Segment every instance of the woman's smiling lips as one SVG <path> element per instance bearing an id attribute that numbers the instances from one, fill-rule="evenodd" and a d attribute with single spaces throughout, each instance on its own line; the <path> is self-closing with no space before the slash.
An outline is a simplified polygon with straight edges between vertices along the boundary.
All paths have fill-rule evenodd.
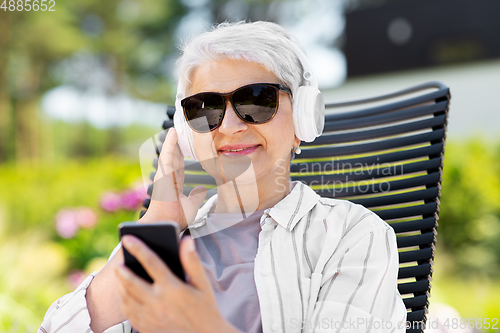
<path id="1" fill-rule="evenodd" d="M 221 147 L 218 151 L 225 156 L 240 155 L 246 155 L 251 153 L 255 151 L 260 145 L 252 144 L 240 144 L 238 145 L 226 145 Z"/>

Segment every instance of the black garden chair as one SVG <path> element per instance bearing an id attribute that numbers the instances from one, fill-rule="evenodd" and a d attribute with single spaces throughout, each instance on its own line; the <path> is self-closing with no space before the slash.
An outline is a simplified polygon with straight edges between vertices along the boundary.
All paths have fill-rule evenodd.
<path id="1" fill-rule="evenodd" d="M 369 208 L 391 225 L 396 232 L 400 263 L 398 287 L 408 311 L 407 320 L 407 333 L 423 332 L 429 302 L 440 198 L 447 121 L 450 97 L 449 89 L 440 82 L 429 82 L 397 92 L 372 98 L 326 105 L 327 112 L 324 133 L 313 142 L 300 144 L 303 152 L 292 161 L 290 172 L 293 180 L 299 180 L 311 186 L 321 196 L 346 199 Z M 186 194 L 192 189 L 188 184 L 206 184 L 213 187 L 215 183 L 211 176 L 200 174 L 204 170 L 197 164 L 186 165 Z M 164 129 L 172 127 L 174 108 L 169 107 L 167 114 L 169 118 L 163 125 Z M 150 203 L 147 198 L 144 204 L 146 209 Z M 212 188 L 207 197 L 216 192 Z M 153 166 L 157 168 L 157 158 Z"/>

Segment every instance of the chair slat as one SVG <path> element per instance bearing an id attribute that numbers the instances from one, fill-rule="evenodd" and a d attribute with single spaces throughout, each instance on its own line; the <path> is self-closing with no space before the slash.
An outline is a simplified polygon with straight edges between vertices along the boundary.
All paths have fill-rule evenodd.
<path id="1" fill-rule="evenodd" d="M 414 323 L 416 328 L 417 325 L 421 325 L 425 315 L 425 310 L 416 310 L 418 311 L 413 311 L 407 314 L 407 322 Z M 420 330 L 416 330 L 415 332 L 420 332 Z M 407 333 L 411 332 L 407 330 Z M 411 331 L 412 333 L 414 332 L 412 331 Z"/>
<path id="2" fill-rule="evenodd" d="M 427 230 L 435 228 L 437 222 L 435 217 L 430 217 L 422 219 L 395 223 L 389 224 L 394 230 L 396 234 L 404 232 L 408 232 L 422 230 Z"/>
<path id="3" fill-rule="evenodd" d="M 346 146 L 332 147 L 323 147 L 308 149 L 303 149 L 300 158 L 308 159 L 311 158 L 322 158 L 334 156 L 338 156 L 358 154 L 387 150 L 429 142 L 443 139 L 445 133 L 444 129 L 439 129 L 432 132 L 419 134 L 398 138 L 381 141 Z"/>
<path id="4" fill-rule="evenodd" d="M 386 163 L 390 163 L 429 156 L 438 154 L 443 151 L 443 143 L 439 142 L 431 145 L 417 148 L 413 148 L 405 150 L 394 152 L 363 157 L 359 157 L 338 159 L 334 157 L 341 155 L 332 155 L 331 160 L 312 162 L 292 161 L 290 172 L 294 173 L 297 172 L 301 172 L 305 169 L 312 171 L 318 170 L 324 172 L 329 172 L 340 169 L 349 162 L 352 165 L 370 165 Z M 203 171 L 204 170 L 196 163 L 186 167 L 186 170 Z"/>
<path id="5" fill-rule="evenodd" d="M 335 174 L 308 175 L 302 173 L 298 175 L 292 175 L 295 179 L 303 181 L 309 184 L 327 184 L 331 183 L 357 181 L 371 179 L 378 179 L 378 178 L 395 176 L 412 173 L 436 169 L 440 166 L 442 162 L 441 158 L 436 157 L 428 160 L 404 164 L 398 164 L 391 166 L 377 168 L 373 168 L 369 170 L 352 170 L 357 168 L 357 166 L 349 164 L 343 166 L 344 169 L 336 170 L 342 172 Z M 341 173 L 345 170 L 349 172 Z M 313 167 L 311 164 L 311 170 Z M 372 167 L 369 164 L 368 167 Z"/>
<path id="6" fill-rule="evenodd" d="M 199 162 L 195 161 L 196 162 L 185 160 L 185 171 L 191 171 L 202 172 L 206 173 L 206 172 L 203 168 Z"/>
<path id="7" fill-rule="evenodd" d="M 398 285 L 398 289 L 401 295 L 402 294 L 418 293 L 427 291 L 429 286 L 429 280 L 425 279 L 423 279 L 418 281 L 399 284 Z"/>
<path id="8" fill-rule="evenodd" d="M 433 252 L 432 248 L 425 248 L 421 249 L 412 251 L 402 252 L 399 253 L 399 263 L 404 263 L 416 261 L 427 260 L 431 259 L 433 256 Z"/>
<path id="9" fill-rule="evenodd" d="M 358 111 L 351 111 L 340 113 L 334 114 L 330 114 L 326 115 L 326 121 L 335 121 L 343 119 L 359 118 L 362 117 L 380 113 L 391 112 L 396 110 L 401 109 L 420 104 L 427 102 L 439 100 L 449 95 L 449 89 L 440 89 L 440 90 L 423 95 L 410 98 L 400 101 L 379 106 L 371 107 Z M 346 104 L 344 103 L 329 103 L 325 105 L 325 109 L 335 108 L 339 106 L 339 104 Z"/>
<path id="10" fill-rule="evenodd" d="M 418 235 L 410 236 L 399 237 L 397 238 L 397 242 L 398 248 L 402 248 L 414 246 L 424 245 L 428 245 L 432 244 L 435 240 L 435 234 L 432 232 L 429 232 Z"/>
<path id="11" fill-rule="evenodd" d="M 162 128 L 165 130 L 174 126 L 173 120 L 165 120 L 162 125 Z"/>
<path id="12" fill-rule="evenodd" d="M 324 130 L 327 133 L 333 131 L 346 130 L 392 123 L 434 114 L 440 112 L 444 112 L 448 106 L 448 101 L 443 101 L 434 104 L 418 106 L 392 113 L 377 114 L 365 117 L 333 120 L 329 119 L 329 115 L 326 115 Z"/>
<path id="13" fill-rule="evenodd" d="M 433 187 L 422 190 L 415 191 L 396 194 L 380 196 L 371 198 L 351 199 L 352 202 L 363 205 L 363 206 L 368 208 L 402 203 L 433 199 L 437 198 L 440 190 L 436 187 Z"/>
<path id="14" fill-rule="evenodd" d="M 378 211 L 374 211 L 380 218 L 384 220 L 389 219 L 393 219 L 409 217 L 413 216 L 431 214 L 436 212 L 437 206 L 437 202 L 431 202 L 425 204 L 407 207 L 383 210 Z"/>
<path id="15" fill-rule="evenodd" d="M 422 307 L 426 305 L 427 305 L 427 299 L 428 301 L 427 295 L 420 295 L 411 298 L 407 298 L 403 300 L 405 305 L 407 309 L 409 308 L 413 308 Z"/>
<path id="16" fill-rule="evenodd" d="M 441 176 L 439 172 L 434 172 L 429 174 L 416 177 L 388 182 L 384 183 L 387 185 L 376 186 L 378 185 L 372 186 L 360 187 L 356 186 L 352 187 L 345 187 L 334 189 L 315 190 L 318 194 L 325 197 L 338 198 L 353 196 L 367 195 L 369 194 L 385 192 L 389 189 L 392 191 L 399 190 L 421 186 L 436 186 L 440 182 Z M 293 176 L 292 180 L 296 180 Z"/>
<path id="17" fill-rule="evenodd" d="M 209 175 L 207 174 L 185 174 L 185 184 L 201 184 L 214 186 L 217 185 L 215 179 Z"/>
<path id="18" fill-rule="evenodd" d="M 167 111 L 166 111 L 168 118 L 173 120 L 173 119 L 175 112 L 176 109 L 175 106 L 167 106 Z"/>
<path id="19" fill-rule="evenodd" d="M 335 144 L 365 140 L 369 140 L 401 134 L 409 133 L 443 125 L 446 121 L 446 115 L 439 115 L 439 116 L 409 123 L 400 124 L 395 126 L 380 128 L 369 130 L 361 130 L 356 132 L 352 132 L 339 134 L 330 134 L 326 133 L 310 143 L 304 142 L 300 145 L 305 146 Z"/>
<path id="20" fill-rule="evenodd" d="M 415 323 L 415 325 L 414 327 L 410 327 L 406 329 L 405 333 L 422 333 L 422 325 L 419 321 L 419 323 Z"/>
<path id="21" fill-rule="evenodd" d="M 407 267 L 403 267 L 399 269 L 398 275 L 398 279 L 414 277 L 420 277 L 427 276 L 432 273 L 432 268 L 430 263 L 424 263 L 419 265 Z"/>

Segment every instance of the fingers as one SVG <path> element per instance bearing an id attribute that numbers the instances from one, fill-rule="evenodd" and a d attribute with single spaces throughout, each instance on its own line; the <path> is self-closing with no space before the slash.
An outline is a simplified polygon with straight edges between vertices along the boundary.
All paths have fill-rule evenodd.
<path id="1" fill-rule="evenodd" d="M 147 311 L 148 304 L 141 303 L 135 298 L 130 296 L 127 292 L 122 289 L 124 288 L 119 288 L 120 295 L 122 300 L 120 306 L 121 310 L 123 314 L 130 322 L 134 327 L 142 327 L 141 323 L 144 318 L 140 315 Z"/>
<path id="2" fill-rule="evenodd" d="M 163 176 L 159 176 L 160 172 L 158 170 L 153 186 L 153 190 L 152 194 L 151 199 L 155 201 L 170 202 L 176 202 L 178 199 L 178 192 L 176 189 L 176 185 L 178 189 L 178 182 L 174 182 L 172 175 Z"/>
<path id="3" fill-rule="evenodd" d="M 175 159 L 172 164 L 173 168 L 170 174 L 172 176 L 177 195 L 182 192 L 183 188 L 184 180 L 184 158 L 180 150 L 178 143 L 178 136 L 175 128 L 170 128 L 169 133 L 171 132 L 170 140 L 170 144 L 174 152 L 172 157 Z"/>
<path id="4" fill-rule="evenodd" d="M 159 201 L 178 201 L 180 193 L 182 192 L 184 180 L 184 160 L 177 143 L 177 134 L 174 128 L 171 128 L 168 132 L 163 145 L 159 158 L 157 171 L 155 176 L 152 196 L 152 200 Z"/>
<path id="5" fill-rule="evenodd" d="M 139 277 L 123 264 L 117 266 L 115 270 L 116 275 L 121 282 L 118 286 L 118 290 L 121 297 L 123 301 L 127 301 L 131 298 L 138 304 L 143 304 L 144 302 L 145 296 L 151 292 L 151 285 Z"/>
<path id="6" fill-rule="evenodd" d="M 177 144 L 178 139 L 177 134 L 174 128 L 170 128 L 165 139 L 160 155 L 159 160 L 157 176 L 158 174 L 162 177 L 170 175 L 172 171 L 177 171 L 183 167 L 183 157 Z"/>
<path id="7" fill-rule="evenodd" d="M 188 197 L 181 197 L 181 202 L 183 210 L 185 214 L 185 218 L 188 223 L 192 222 L 195 218 L 196 214 L 203 203 L 207 193 L 207 189 L 203 186 L 198 186 L 192 189 Z"/>
<path id="8" fill-rule="evenodd" d="M 186 273 L 189 277 L 189 283 L 196 288 L 204 291 L 208 290 L 212 290 L 210 282 L 207 276 L 203 265 L 197 252 L 196 252 L 194 240 L 190 236 L 186 236 L 181 240 L 180 249 L 180 257 L 182 265 Z"/>
<path id="9" fill-rule="evenodd" d="M 140 263 L 155 283 L 160 283 L 167 282 L 171 284 L 174 283 L 179 283 L 180 281 L 175 281 L 176 278 L 160 257 L 143 242 L 139 239 L 130 235 L 124 235 L 122 238 L 122 244 Z M 145 285 L 150 286 L 146 281 L 139 281 L 135 280 L 136 283 L 143 286 L 141 287 L 145 290 Z"/>
<path id="10" fill-rule="evenodd" d="M 178 139 L 177 133 L 173 127 L 168 132 L 161 152 L 158 164 L 158 169 L 154 178 L 153 191 L 151 197 L 151 202 L 148 211 L 154 210 L 159 214 L 152 215 L 164 215 L 169 217 L 163 219 L 170 219 L 178 222 L 182 230 L 187 227 L 188 221 L 193 221 L 198 210 L 201 206 L 206 195 L 207 191 L 203 186 L 199 186 L 191 191 L 189 198 L 183 194 L 184 180 L 184 158 L 177 143 Z"/>

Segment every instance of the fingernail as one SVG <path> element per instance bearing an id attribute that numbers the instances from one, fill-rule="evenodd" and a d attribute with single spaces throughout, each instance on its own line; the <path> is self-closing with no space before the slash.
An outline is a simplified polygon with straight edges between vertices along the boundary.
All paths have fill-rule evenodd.
<path id="1" fill-rule="evenodd" d="M 134 237 L 128 235 L 124 235 L 122 238 L 122 242 L 126 247 L 130 247 L 134 245 L 135 244 L 135 240 Z"/>
<path id="2" fill-rule="evenodd" d="M 186 245 L 188 253 L 195 252 L 195 245 L 194 241 L 191 237 L 187 236 L 187 240 L 184 242 L 188 243 Z"/>

